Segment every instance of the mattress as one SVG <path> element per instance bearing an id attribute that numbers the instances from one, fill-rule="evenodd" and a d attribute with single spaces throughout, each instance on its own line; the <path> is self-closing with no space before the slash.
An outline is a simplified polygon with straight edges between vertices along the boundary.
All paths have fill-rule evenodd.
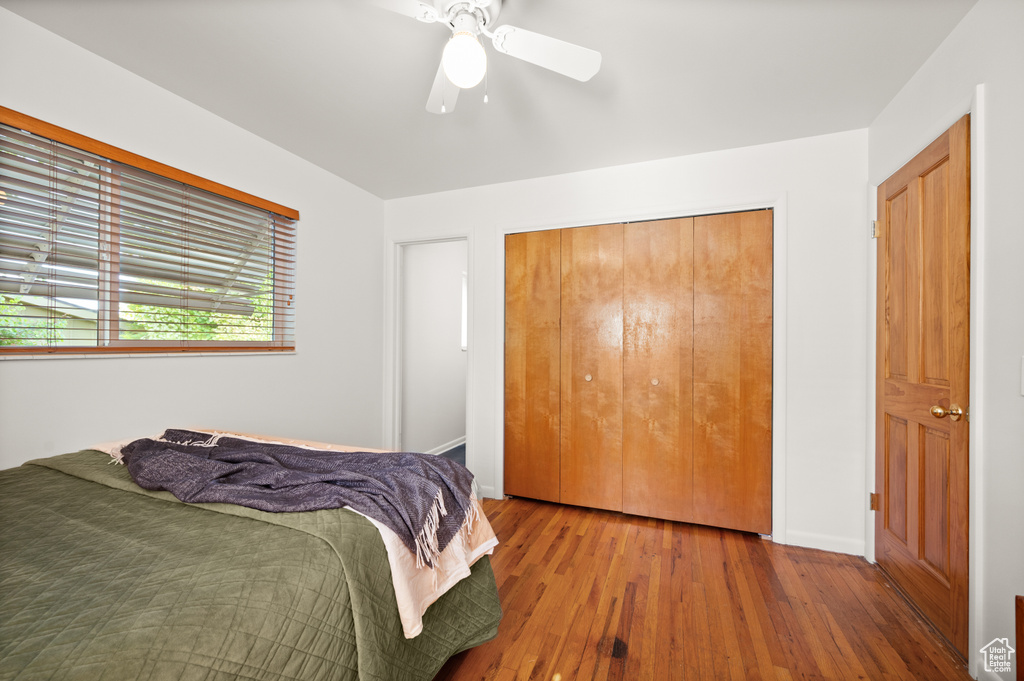
<path id="1" fill-rule="evenodd" d="M 379 531 L 364 517 L 346 509 L 274 514 L 223 504 L 183 504 L 165 492 L 150 492 L 134 486 L 123 466 L 109 465 L 110 457 L 97 451 L 84 451 L 32 462 L 0 473 L 0 680 L 57 679 L 207 679 L 382 679 L 430 679 L 451 655 L 495 637 L 501 611 L 488 557 L 479 558 L 469 573 L 427 609 L 419 636 L 404 638 L 387 556 Z"/>

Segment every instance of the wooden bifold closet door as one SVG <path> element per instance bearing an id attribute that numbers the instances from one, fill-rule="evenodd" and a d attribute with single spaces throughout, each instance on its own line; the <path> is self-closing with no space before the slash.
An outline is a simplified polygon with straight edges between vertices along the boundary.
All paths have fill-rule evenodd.
<path id="1" fill-rule="evenodd" d="M 560 501 L 564 503 L 622 511 L 622 320 L 623 226 L 618 224 L 561 230 L 561 400 Z"/>
<path id="2" fill-rule="evenodd" d="M 693 272 L 693 218 L 631 224 L 624 232 L 625 269 L 623 283 L 624 310 L 623 395 L 623 511 L 633 514 L 685 521 L 693 520 L 692 485 Z"/>
<path id="3" fill-rule="evenodd" d="M 771 533 L 771 451 L 772 211 L 752 212 L 516 234 L 506 236 L 505 491 L 509 494 L 641 515 Z"/>
<path id="4" fill-rule="evenodd" d="M 504 426 L 505 458 L 504 486 L 506 493 L 549 501 L 559 501 L 560 429 L 559 345 L 560 339 L 560 232 L 556 230 L 517 234 L 506 240 L 505 363 L 505 422 Z"/>
<path id="5" fill-rule="evenodd" d="M 693 418 L 694 430 L 694 522 L 771 534 L 772 372 L 772 211 L 761 211 L 700 217 L 695 220 L 694 253 L 695 272 Z"/>

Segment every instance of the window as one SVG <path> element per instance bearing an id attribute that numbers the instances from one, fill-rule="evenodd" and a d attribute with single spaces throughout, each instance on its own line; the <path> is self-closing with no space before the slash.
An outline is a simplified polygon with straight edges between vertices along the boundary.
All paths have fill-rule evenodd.
<path id="1" fill-rule="evenodd" d="M 0 107 L 0 354 L 109 352 L 266 351 L 294 349 L 295 211 L 176 170 Z"/>

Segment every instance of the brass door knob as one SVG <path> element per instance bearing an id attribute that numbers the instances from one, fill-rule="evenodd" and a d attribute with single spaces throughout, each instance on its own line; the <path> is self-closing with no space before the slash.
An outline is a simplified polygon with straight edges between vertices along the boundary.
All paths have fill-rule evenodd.
<path id="1" fill-rule="evenodd" d="M 942 418 L 949 416 L 951 420 L 958 421 L 965 414 L 959 405 L 953 404 L 947 409 L 937 405 L 931 407 L 930 412 L 935 418 Z"/>

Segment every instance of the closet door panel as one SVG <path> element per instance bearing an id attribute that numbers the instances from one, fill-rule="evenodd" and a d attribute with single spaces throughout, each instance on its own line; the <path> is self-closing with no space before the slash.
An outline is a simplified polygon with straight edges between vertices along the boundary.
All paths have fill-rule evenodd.
<path id="1" fill-rule="evenodd" d="M 772 211 L 757 211 L 694 218 L 694 365 L 693 394 L 694 457 L 694 522 L 767 534 L 771 534 L 772 306 Z"/>
<path id="2" fill-rule="evenodd" d="M 623 509 L 627 513 L 682 521 L 692 521 L 693 509 L 692 469 L 693 273 L 693 218 L 629 224 L 624 230 L 623 339 Z"/>
<path id="3" fill-rule="evenodd" d="M 564 503 L 613 510 L 622 510 L 622 336 L 623 226 L 616 224 L 562 230 L 561 253 L 562 326 L 561 345 L 561 478 L 560 501 Z"/>
<path id="4" fill-rule="evenodd" d="M 505 466 L 504 489 L 508 494 L 552 501 L 559 501 L 560 392 L 560 231 L 542 231 L 508 235 L 506 239 L 505 340 Z"/>

